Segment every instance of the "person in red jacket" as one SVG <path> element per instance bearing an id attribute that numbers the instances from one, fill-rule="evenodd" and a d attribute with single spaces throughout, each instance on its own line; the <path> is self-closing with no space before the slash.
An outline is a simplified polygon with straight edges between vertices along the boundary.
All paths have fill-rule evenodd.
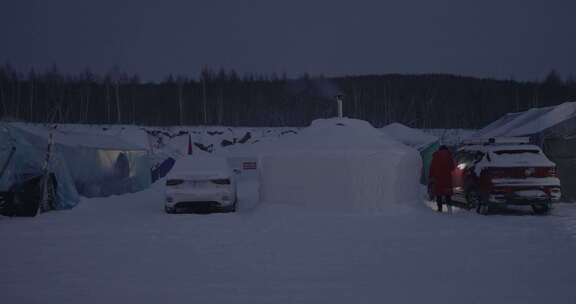
<path id="1" fill-rule="evenodd" d="M 429 172 L 429 180 L 431 184 L 432 195 L 435 197 L 438 207 L 437 211 L 442 212 L 442 205 L 444 204 L 449 205 L 451 201 L 451 196 L 453 195 L 452 182 L 452 176 L 451 174 L 455 167 L 452 155 L 446 146 L 442 146 L 434 153 Z"/>

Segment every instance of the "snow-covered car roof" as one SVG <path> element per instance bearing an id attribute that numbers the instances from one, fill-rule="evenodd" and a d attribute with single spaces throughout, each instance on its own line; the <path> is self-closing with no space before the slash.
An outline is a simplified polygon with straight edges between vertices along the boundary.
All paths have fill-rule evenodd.
<path id="1" fill-rule="evenodd" d="M 535 145 L 525 144 L 518 145 L 512 144 L 489 144 L 487 145 L 467 145 L 462 147 L 457 150 L 460 151 L 478 151 L 483 152 L 510 151 L 521 151 L 532 150 L 536 151 L 541 152 L 541 148 Z"/>
<path id="2" fill-rule="evenodd" d="M 554 167 L 556 164 L 551 161 L 542 153 L 518 153 L 510 154 L 506 153 L 502 154 L 497 154 L 491 153 L 490 161 L 486 161 L 485 164 L 487 166 L 500 167 Z"/>
<path id="3" fill-rule="evenodd" d="M 490 157 L 489 158 L 485 157 L 477 164 L 477 168 L 488 167 L 554 167 L 556 164 L 549 160 L 538 146 L 525 144 L 519 145 L 497 145 L 475 145 L 465 146 L 459 149 L 459 151 L 479 151 L 485 153 L 489 153 Z M 497 153 L 500 152 L 505 152 L 507 151 L 531 151 L 527 153 Z M 531 153 L 533 151 L 536 153 Z"/>
<path id="4" fill-rule="evenodd" d="M 226 158 L 221 157 L 203 156 L 200 157 L 196 156 L 184 156 L 178 159 L 177 158 L 175 165 L 167 176 L 168 179 L 216 179 L 229 178 L 233 175 L 227 162 Z"/>

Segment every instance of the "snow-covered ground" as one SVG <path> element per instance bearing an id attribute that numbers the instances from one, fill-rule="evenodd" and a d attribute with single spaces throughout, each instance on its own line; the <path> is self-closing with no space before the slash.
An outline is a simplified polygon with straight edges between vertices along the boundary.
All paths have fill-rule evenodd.
<path id="1" fill-rule="evenodd" d="M 576 204 L 558 204 L 550 216 L 533 216 L 529 210 L 483 216 L 457 209 L 451 214 L 434 212 L 424 200 L 419 204 L 398 204 L 377 213 L 331 208 L 311 208 L 303 205 L 259 202 L 257 177 L 244 172 L 239 183 L 239 212 L 223 214 L 165 214 L 163 207 L 163 180 L 142 192 L 104 198 L 83 199 L 77 207 L 70 210 L 44 213 L 34 218 L 0 218 L 0 303 L 351 303 L 576 303 L 576 268 L 574 261 L 576 250 Z M 221 146 L 213 151 L 218 154 L 241 155 L 241 144 L 222 147 L 221 141 L 239 142 L 251 131 L 251 138 L 244 143 L 256 148 L 256 140 L 273 144 L 278 138 L 294 134 L 281 129 L 221 130 L 191 130 L 196 142 Z M 109 134 L 121 137 L 132 143 L 143 144 L 151 139 L 143 130 L 136 127 L 91 128 L 64 126 L 60 129 Z M 165 130 L 166 149 L 185 152 L 187 136 L 170 139 L 180 130 Z"/>
<path id="2" fill-rule="evenodd" d="M 47 213 L 35 218 L 0 218 L 0 292 L 3 303 L 363 303 L 575 303 L 576 205 L 560 204 L 550 216 L 480 216 L 470 212 L 438 213 L 425 209 L 393 214 L 368 215 L 352 214 L 331 210 L 310 212 L 303 207 L 279 205 L 259 205 L 257 197 L 257 181 L 244 179 L 239 186 L 240 204 L 238 213 L 201 215 L 190 214 L 170 215 L 164 213 L 161 183 L 139 193 L 106 198 L 85 199 L 73 210 Z"/>

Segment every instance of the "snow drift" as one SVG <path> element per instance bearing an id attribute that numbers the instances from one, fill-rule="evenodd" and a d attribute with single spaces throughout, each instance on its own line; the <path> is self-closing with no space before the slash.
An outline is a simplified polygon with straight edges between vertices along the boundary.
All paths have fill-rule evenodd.
<path id="1" fill-rule="evenodd" d="M 321 119 L 315 121 L 298 135 L 287 138 L 274 144 L 274 151 L 267 146 L 259 157 L 260 202 L 265 203 L 274 203 L 293 204 L 332 210 L 344 210 L 375 213 L 390 210 L 391 205 L 413 204 L 419 200 L 419 181 L 421 166 L 421 159 L 417 150 L 406 146 L 374 128 L 368 122 L 352 119 Z"/>

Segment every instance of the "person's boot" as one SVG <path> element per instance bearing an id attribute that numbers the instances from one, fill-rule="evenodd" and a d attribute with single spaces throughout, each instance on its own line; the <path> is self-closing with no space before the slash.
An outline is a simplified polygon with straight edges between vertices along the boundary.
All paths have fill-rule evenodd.
<path id="1" fill-rule="evenodd" d="M 447 212 L 451 214 L 453 213 L 453 208 L 452 201 L 450 196 L 447 196 L 445 199 L 445 203 L 447 206 Z"/>

